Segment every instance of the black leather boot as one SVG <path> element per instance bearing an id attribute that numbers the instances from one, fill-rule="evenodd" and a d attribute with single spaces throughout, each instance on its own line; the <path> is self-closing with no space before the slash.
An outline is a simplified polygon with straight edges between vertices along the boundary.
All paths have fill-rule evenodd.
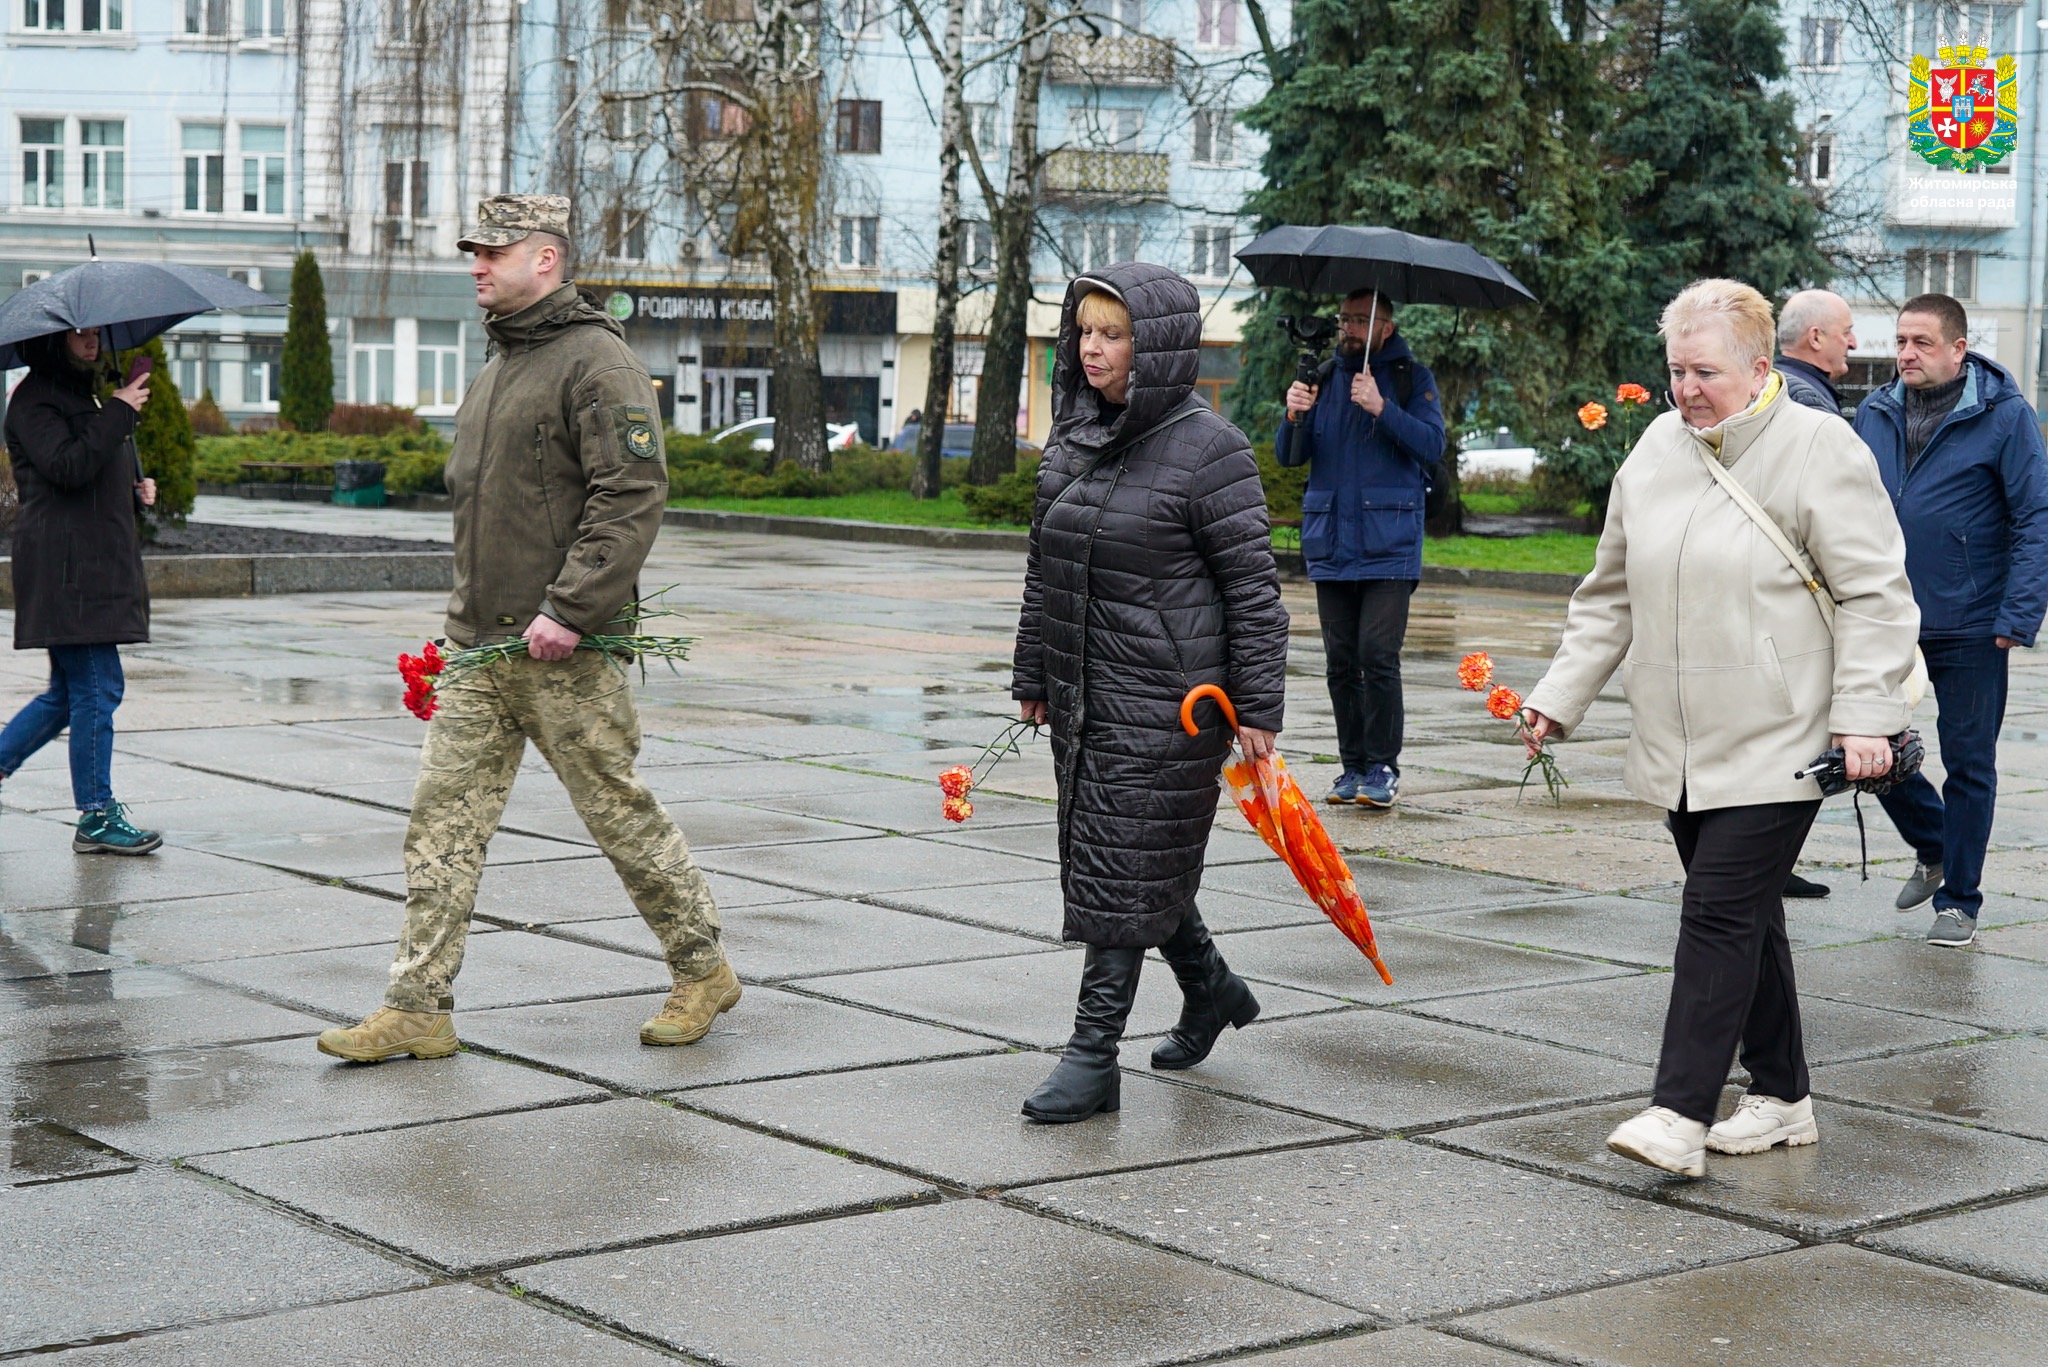
<path id="1" fill-rule="evenodd" d="M 1099 1112 L 1117 1112 L 1120 1104 L 1118 1045 L 1134 1000 L 1145 952 L 1142 948 L 1107 948 L 1090 946 L 1087 951 L 1077 1005 L 1075 1029 L 1062 1058 L 1045 1082 L 1023 1103 L 1022 1114 L 1043 1123 L 1070 1123 L 1084 1120 Z"/>
<path id="2" fill-rule="evenodd" d="M 1179 1022 L 1150 1055 L 1153 1069 L 1178 1070 L 1194 1067 L 1207 1057 L 1226 1025 L 1240 1028 L 1255 1020 L 1261 1008 L 1246 983 L 1228 968 L 1196 909 L 1191 908 L 1174 934 L 1160 949 L 1183 989 L 1184 1007 Z"/>

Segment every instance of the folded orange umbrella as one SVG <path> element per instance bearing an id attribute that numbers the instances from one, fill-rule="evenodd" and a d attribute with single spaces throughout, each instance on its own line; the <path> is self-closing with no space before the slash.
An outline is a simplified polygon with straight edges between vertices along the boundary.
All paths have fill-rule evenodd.
<path id="1" fill-rule="evenodd" d="M 1370 921 L 1352 873 L 1326 831 L 1312 802 L 1304 795 L 1288 771 L 1284 760 L 1277 752 L 1269 758 L 1250 763 L 1240 758 L 1224 764 L 1220 782 L 1252 827 L 1285 863 L 1309 896 L 1369 960 L 1387 985 L 1394 981 L 1379 954 Z M 1195 704 L 1204 697 L 1214 698 L 1234 732 L 1239 727 L 1234 707 L 1224 690 L 1212 683 L 1191 689 L 1180 708 L 1181 723 L 1190 736 L 1200 732 L 1193 715 Z"/>

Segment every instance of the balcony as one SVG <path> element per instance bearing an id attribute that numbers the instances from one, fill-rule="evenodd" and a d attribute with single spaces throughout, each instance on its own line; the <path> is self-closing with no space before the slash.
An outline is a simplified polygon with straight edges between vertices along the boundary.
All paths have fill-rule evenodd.
<path id="1" fill-rule="evenodd" d="M 1049 201 L 1086 202 L 1138 202 L 1164 200 L 1168 193 L 1171 161 L 1168 154 L 1084 149 L 1064 149 L 1050 153 L 1044 166 L 1042 192 Z"/>
<path id="2" fill-rule="evenodd" d="M 1175 54 L 1171 45 L 1159 39 L 1140 35 L 1107 35 L 1095 39 L 1084 33 L 1065 33 L 1053 35 L 1046 75 L 1055 83 L 1115 87 L 1162 87 L 1171 85 L 1175 77 Z"/>

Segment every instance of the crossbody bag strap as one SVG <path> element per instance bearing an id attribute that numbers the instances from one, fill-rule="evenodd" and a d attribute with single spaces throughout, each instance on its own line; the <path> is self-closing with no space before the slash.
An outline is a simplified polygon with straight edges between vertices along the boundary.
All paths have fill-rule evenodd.
<path id="1" fill-rule="evenodd" d="M 1705 450 L 1700 450 L 1699 455 L 1711 475 L 1735 504 L 1745 512 L 1781 553 L 1811 594 L 1832 635 L 1834 630 L 1836 603 L 1805 555 L 1799 550 L 1777 522 L 1755 500 L 1720 462 Z"/>

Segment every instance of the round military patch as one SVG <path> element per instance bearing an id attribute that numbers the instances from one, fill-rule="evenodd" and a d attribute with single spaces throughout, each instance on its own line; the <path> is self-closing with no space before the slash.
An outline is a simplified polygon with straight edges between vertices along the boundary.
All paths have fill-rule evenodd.
<path id="1" fill-rule="evenodd" d="M 658 448 L 655 436 L 652 430 L 646 423 L 636 423 L 629 424 L 625 433 L 626 444 L 632 457 L 639 459 L 653 459 L 657 453 Z"/>

